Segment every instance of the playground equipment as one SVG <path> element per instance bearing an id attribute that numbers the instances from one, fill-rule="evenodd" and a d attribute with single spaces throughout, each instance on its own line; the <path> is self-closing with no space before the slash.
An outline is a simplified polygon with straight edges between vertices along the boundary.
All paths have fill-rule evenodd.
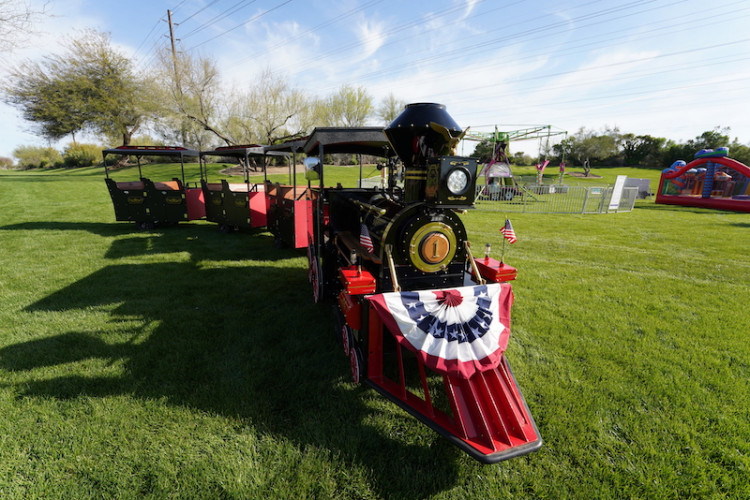
<path id="1" fill-rule="evenodd" d="M 120 146 L 116 148 L 102 150 L 105 170 L 105 179 L 113 204 L 117 221 L 133 221 L 138 229 L 152 229 L 158 225 L 174 225 L 181 221 L 200 219 L 205 216 L 205 208 L 202 191 L 197 187 L 190 188 L 186 186 L 184 169 L 185 157 L 198 157 L 199 153 L 194 150 L 181 147 L 157 146 Z M 141 162 L 142 156 L 151 156 L 178 157 L 181 165 L 181 179 L 173 178 L 169 181 L 157 182 L 143 177 Z M 138 181 L 117 182 L 110 178 L 107 163 L 107 155 L 133 156 L 137 159 Z"/>
<path id="2" fill-rule="evenodd" d="M 699 151 L 692 162 L 677 161 L 663 171 L 655 201 L 657 203 L 719 209 L 746 212 L 750 212 L 750 167 L 728 157 L 728 148 L 719 148 L 715 150 L 709 149 Z"/>
<path id="3" fill-rule="evenodd" d="M 540 139 L 540 159 L 537 165 L 537 184 L 541 186 L 544 170 L 550 161 L 541 159 L 542 153 L 542 141 L 546 141 L 545 150 L 549 148 L 549 138 L 556 136 L 563 135 L 567 136 L 567 131 L 553 129 L 552 125 L 538 125 L 520 129 L 508 131 L 498 131 L 497 125 L 494 132 L 482 132 L 472 131 L 465 134 L 464 139 L 476 141 L 485 141 L 491 144 L 493 148 L 493 157 L 482 169 L 479 175 L 485 177 L 485 186 L 479 195 L 480 199 L 503 200 L 509 201 L 515 197 L 530 193 L 525 189 L 520 187 L 513 176 L 506 150 L 511 141 Z M 564 171 L 564 156 L 560 168 L 560 184 Z"/>

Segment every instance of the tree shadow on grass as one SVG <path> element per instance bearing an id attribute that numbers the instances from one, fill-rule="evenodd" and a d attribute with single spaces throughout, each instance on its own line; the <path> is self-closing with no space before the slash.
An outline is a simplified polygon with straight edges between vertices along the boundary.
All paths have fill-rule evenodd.
<path id="1" fill-rule="evenodd" d="M 83 222 L 39 221 L 33 222 L 25 222 L 0 226 L 0 230 L 21 230 L 26 231 L 31 230 L 54 231 L 85 231 L 102 236 L 114 237 L 123 233 L 123 223 L 117 223 Z"/>
<path id="2" fill-rule="evenodd" d="M 342 377 L 348 378 L 348 363 L 335 342 L 330 308 L 313 304 L 305 273 L 300 269 L 258 265 L 204 269 L 191 262 L 151 264 L 124 264 L 107 266 L 25 308 L 29 312 L 78 310 L 105 307 L 113 323 L 112 331 L 93 333 L 73 331 L 0 348 L 0 367 L 10 371 L 28 371 L 98 358 L 118 367 L 118 376 L 91 376 L 75 371 L 67 375 L 24 382 L 15 389 L 24 397 L 35 396 L 72 399 L 83 395 L 93 397 L 129 395 L 145 399 L 164 399 L 180 407 L 187 406 L 245 421 L 255 432 L 283 436 L 303 449 L 310 447 L 329 450 L 351 463 L 366 467 L 373 477 L 373 486 L 382 497 L 413 498 L 429 496 L 452 486 L 457 476 L 456 458 L 459 452 L 446 443 L 428 447 L 389 438 L 375 428 L 366 424 L 373 410 L 365 403 L 374 393 L 341 384 Z M 403 417 L 414 429 L 421 426 L 416 420 Z"/>
<path id="3" fill-rule="evenodd" d="M 258 259 L 273 261 L 298 257 L 303 253 L 290 250 L 278 250 L 270 252 L 273 241 L 273 236 L 264 229 L 253 229 L 248 231 L 226 234 L 220 232 L 217 225 L 198 223 L 183 223 L 169 228 L 159 228 L 149 231 L 135 231 L 132 223 L 63 222 L 60 221 L 39 221 L 0 226 L 0 230 L 39 231 L 84 231 L 104 237 L 114 238 L 109 248 L 105 254 L 105 258 L 115 260 L 122 258 L 151 254 L 160 254 L 189 252 L 192 260 L 231 260 Z"/>

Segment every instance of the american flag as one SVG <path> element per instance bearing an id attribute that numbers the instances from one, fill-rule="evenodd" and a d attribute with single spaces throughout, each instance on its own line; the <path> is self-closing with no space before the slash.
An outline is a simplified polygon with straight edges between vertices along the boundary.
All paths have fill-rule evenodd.
<path id="1" fill-rule="evenodd" d="M 374 247 L 368 230 L 365 224 L 361 224 L 360 239 L 359 241 L 361 246 L 370 253 L 374 252 Z"/>
<path id="2" fill-rule="evenodd" d="M 509 219 L 506 219 L 504 227 L 499 231 L 511 244 L 516 242 L 517 240 L 514 230 Z"/>

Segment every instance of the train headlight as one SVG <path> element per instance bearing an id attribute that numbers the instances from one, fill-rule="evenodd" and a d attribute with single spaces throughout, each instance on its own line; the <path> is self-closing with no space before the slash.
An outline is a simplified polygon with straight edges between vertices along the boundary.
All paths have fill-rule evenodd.
<path id="1" fill-rule="evenodd" d="M 462 169 L 458 168 L 452 171 L 449 175 L 447 179 L 447 186 L 450 192 L 455 195 L 460 195 L 465 191 L 467 186 L 469 182 L 469 177 L 466 171 Z"/>

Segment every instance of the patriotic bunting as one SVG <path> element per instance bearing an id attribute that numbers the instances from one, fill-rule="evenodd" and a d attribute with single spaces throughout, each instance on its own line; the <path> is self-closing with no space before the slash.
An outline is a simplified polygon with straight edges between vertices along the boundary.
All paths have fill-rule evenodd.
<path id="1" fill-rule="evenodd" d="M 367 297 L 384 324 L 400 344 L 416 353 L 428 367 L 440 373 L 457 375 L 468 379 L 475 373 L 496 367 L 500 362 L 510 336 L 510 311 L 513 301 L 511 284 L 494 284 L 471 286 L 452 289 L 385 293 Z"/>

